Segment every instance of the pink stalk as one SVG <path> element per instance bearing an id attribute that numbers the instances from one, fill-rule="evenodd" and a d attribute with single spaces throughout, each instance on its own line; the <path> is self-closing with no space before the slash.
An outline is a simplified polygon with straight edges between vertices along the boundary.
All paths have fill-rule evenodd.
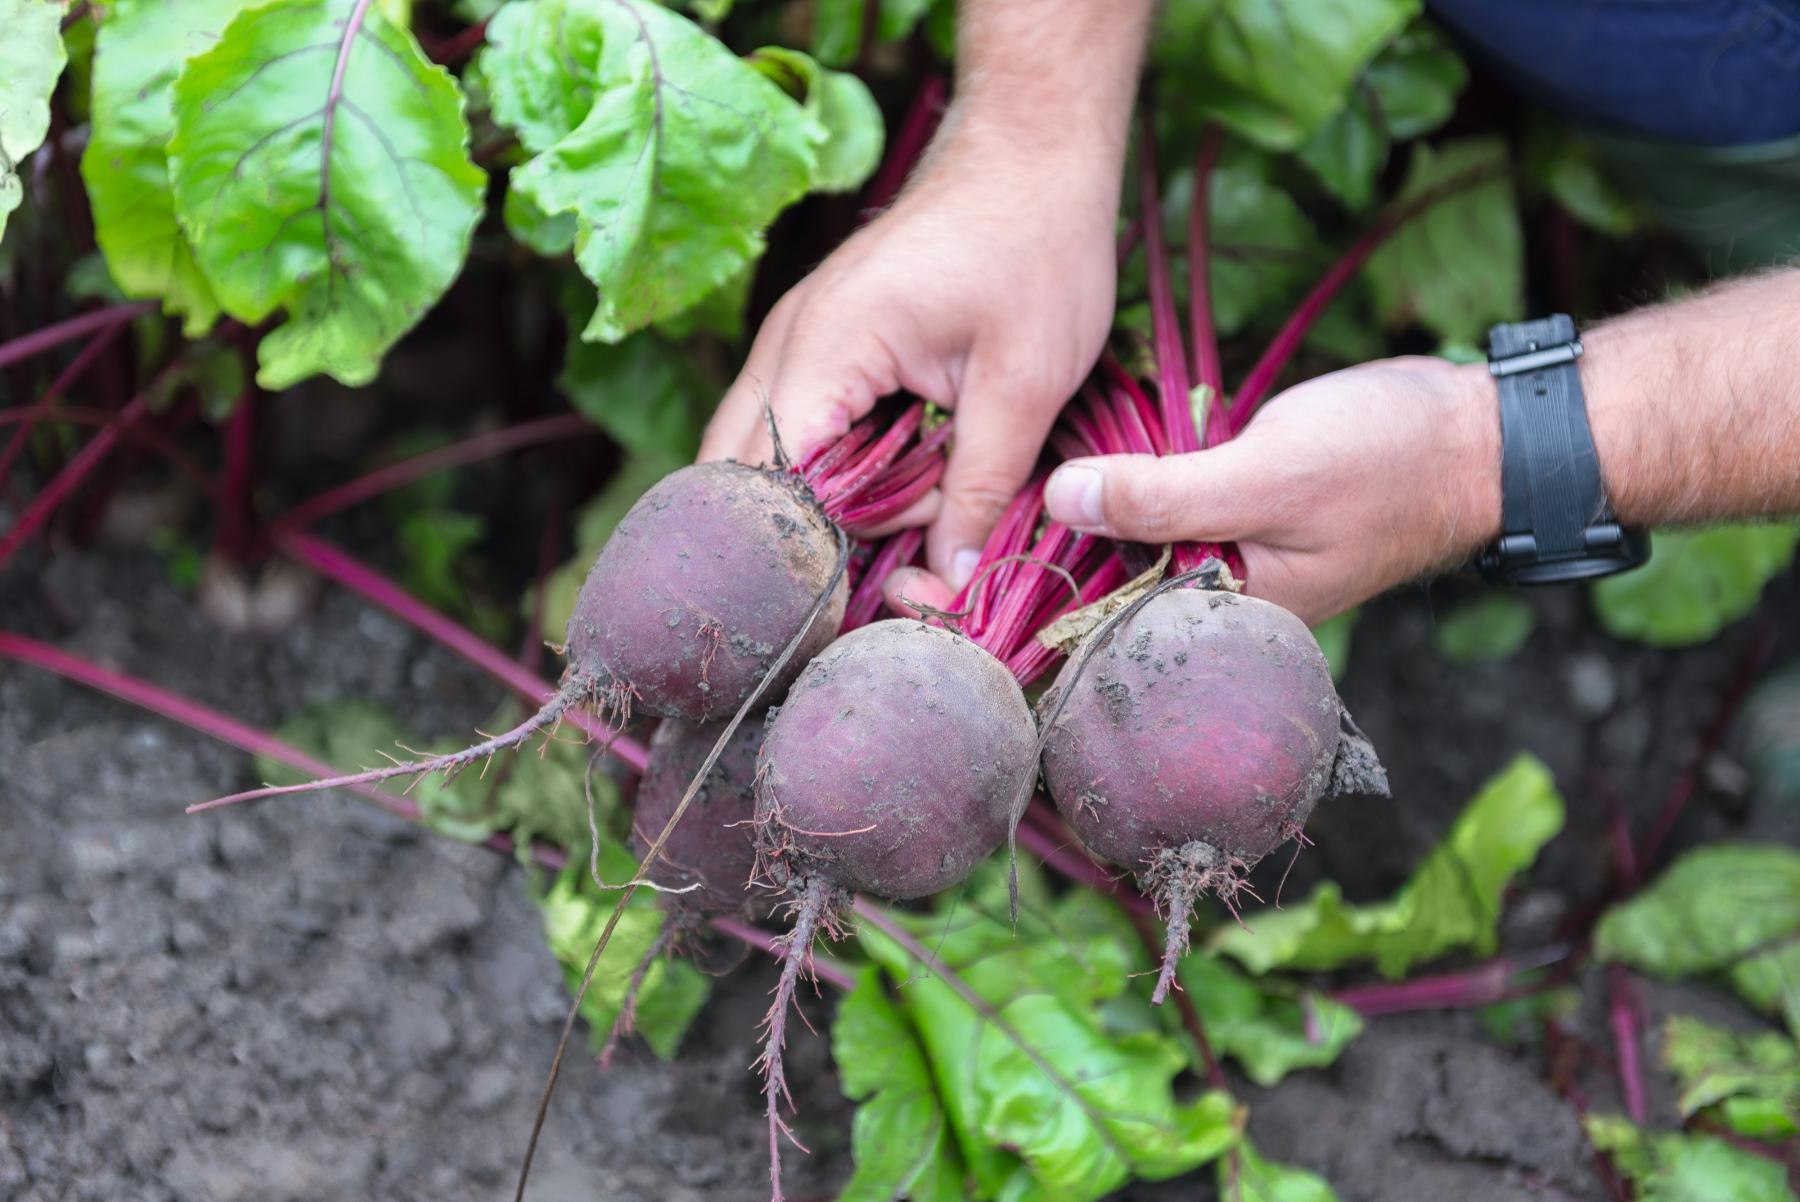
<path id="1" fill-rule="evenodd" d="M 884 580 L 896 569 L 913 564 L 924 544 L 924 531 L 918 527 L 901 532 L 882 541 L 861 576 L 848 601 L 841 630 L 847 632 L 875 620 L 883 600 L 882 587 Z"/>
<path id="2" fill-rule="evenodd" d="M 1191 387 L 1169 267 L 1159 197 L 1154 148 L 1154 126 L 1152 110 L 1145 107 L 1139 143 L 1139 189 L 1144 218 L 1153 346 L 1158 375 L 1162 429 L 1174 454 L 1197 450 L 1201 447 L 1191 418 L 1190 399 Z"/>
<path id="3" fill-rule="evenodd" d="M 1072 837 L 1061 838 L 1030 821 L 1022 821 L 1017 828 L 1017 841 L 1045 864 L 1073 883 L 1117 898 L 1130 909 L 1153 914 L 1153 905 L 1125 883 L 1122 877 L 1114 877 L 1080 850 Z M 1034 807 L 1042 806 L 1041 800 L 1034 800 Z"/>
<path id="4" fill-rule="evenodd" d="M 1622 1098 L 1627 1114 L 1636 1123 L 1642 1124 L 1648 1115 L 1647 1096 L 1642 1069 L 1639 1012 L 1628 974 L 1622 966 L 1614 965 L 1608 968 L 1609 999 L 1608 1004 L 1609 1026 L 1612 1034 Z"/>
<path id="5" fill-rule="evenodd" d="M 922 81 L 895 137 L 888 154 L 867 188 L 861 206 L 864 212 L 871 216 L 890 206 L 900 193 L 909 176 L 922 159 L 942 119 L 946 104 L 948 85 L 943 75 L 933 74 Z"/>
<path id="6" fill-rule="evenodd" d="M 255 517 L 253 491 L 255 480 L 255 402 L 260 392 L 252 385 L 239 398 L 225 428 L 225 451 L 221 485 L 223 494 L 219 508 L 219 526 L 215 550 L 229 558 L 242 561 L 250 556 L 255 533 Z"/>
<path id="7" fill-rule="evenodd" d="M 434 62 L 442 66 L 451 66 L 472 54 L 484 44 L 488 20 L 484 19 L 435 45 L 430 51 L 430 56 Z"/>
<path id="8" fill-rule="evenodd" d="M 785 960 L 789 952 L 789 946 L 784 940 L 740 919 L 722 915 L 711 920 L 714 929 L 778 960 Z M 852 990 L 856 984 L 856 977 L 838 961 L 815 952 L 809 967 L 818 978 L 844 992 Z"/>
<path id="9" fill-rule="evenodd" d="M 478 667 L 536 706 L 555 694 L 556 688 L 520 666 L 516 661 L 448 617 L 429 607 L 374 570 L 321 538 L 297 530 L 277 529 L 273 536 L 279 550 L 403 620 Z M 640 773 L 648 760 L 645 748 L 634 740 L 612 733 L 593 717 L 572 709 L 564 715 L 617 758 Z"/>
<path id="10" fill-rule="evenodd" d="M 1553 945 L 1534 954 L 1499 958 L 1470 969 L 1411 978 L 1407 980 L 1345 987 L 1330 993 L 1333 1000 L 1350 1007 L 1366 1017 L 1420 1011 L 1477 1008 L 1533 992 L 1539 985 L 1521 985 L 1515 980 L 1521 975 L 1567 959 L 1572 950 L 1566 945 Z"/>
<path id="11" fill-rule="evenodd" d="M 472 464 L 535 445 L 598 434 L 597 428 L 578 414 L 565 414 L 531 421 L 482 434 L 396 462 L 317 495 L 289 509 L 277 521 L 278 525 L 298 529 L 310 527 L 325 517 L 438 472 Z"/>
<path id="12" fill-rule="evenodd" d="M 1302 301 L 1247 374 L 1228 407 L 1225 421 L 1208 431 L 1214 445 L 1240 432 L 1310 331 L 1342 289 L 1367 260 L 1400 226 L 1437 203 L 1470 187 L 1497 178 L 1493 170 L 1482 168 L 1465 172 L 1384 213 L 1335 262 Z"/>
<path id="13" fill-rule="evenodd" d="M 8 530 L 0 535 L 0 568 L 4 566 L 29 538 L 51 518 L 61 504 L 111 452 L 123 431 L 130 429 L 149 412 L 149 399 L 180 362 L 178 358 L 165 368 L 136 396 L 121 409 L 111 423 L 94 435 L 46 485 Z"/>
<path id="14" fill-rule="evenodd" d="M 121 430 L 120 437 L 128 443 L 139 444 L 152 451 L 188 478 L 211 499 L 217 502 L 223 495 L 218 483 L 192 455 L 154 425 L 144 424 Z M 117 412 L 85 407 L 34 405 L 0 411 L 0 426 L 40 421 L 94 428 L 107 428 L 117 419 Z"/>
<path id="15" fill-rule="evenodd" d="M 300 771 L 320 777 L 337 776 L 336 769 L 269 734 L 146 681 L 105 668 L 29 637 L 0 629 L 0 656 L 42 669 L 108 694 L 250 753 L 279 761 Z M 385 810 L 412 821 L 423 821 L 418 805 L 409 799 L 366 786 L 347 789 Z M 533 857 L 547 867 L 560 868 L 565 858 L 556 849 L 532 847 Z M 484 845 L 508 855 L 515 853 L 515 842 L 501 833 L 483 840 Z"/>
<path id="16" fill-rule="evenodd" d="M 54 411 L 57 403 L 67 392 L 106 351 L 124 328 L 124 324 L 113 324 L 104 328 L 79 351 L 53 381 L 36 405 L 29 407 L 30 416 L 20 419 L 20 429 L 15 431 L 4 451 L 0 453 L 0 485 L 4 485 L 12 467 L 27 443 L 39 417 Z"/>
<path id="17" fill-rule="evenodd" d="M 1203 135 L 1193 174 L 1193 195 L 1189 216 L 1188 246 L 1190 285 L 1190 341 L 1193 351 L 1195 380 L 1209 390 L 1209 414 L 1217 412 L 1223 402 L 1223 375 L 1218 342 L 1213 320 L 1210 292 L 1209 215 L 1211 175 L 1218 159 L 1222 140 L 1221 128 L 1215 123 L 1209 123 Z"/>
<path id="18" fill-rule="evenodd" d="M 128 322 L 138 316 L 155 311 L 155 302 L 130 302 L 113 305 L 50 325 L 0 344 L 0 369 L 28 359 L 87 334 Z"/>

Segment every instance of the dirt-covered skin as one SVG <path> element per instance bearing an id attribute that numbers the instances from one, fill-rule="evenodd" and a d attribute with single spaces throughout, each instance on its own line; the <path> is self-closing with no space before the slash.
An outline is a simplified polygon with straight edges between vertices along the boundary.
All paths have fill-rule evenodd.
<path id="1" fill-rule="evenodd" d="M 857 630 L 837 640 L 808 666 L 769 725 L 757 781 L 757 811 L 766 849 L 804 878 L 821 873 L 838 886 L 892 899 L 918 898 L 954 885 L 1005 839 L 1021 778 L 1030 771 L 1036 729 L 1019 685 L 998 661 L 961 635 L 910 620 L 886 620 Z"/>
<path id="2" fill-rule="evenodd" d="M 1043 757 L 1045 783 L 1064 816 L 1091 851 L 1117 864 L 1144 871 L 1154 851 L 1202 840 L 1226 856 L 1251 864 L 1297 832 L 1330 785 L 1342 735 L 1341 708 L 1324 658 L 1308 629 L 1292 613 L 1271 604 L 1224 591 L 1181 589 L 1162 594 L 1117 628 L 1090 659 L 1054 723 Z M 1061 692 L 1053 688 L 1040 707 L 1047 716 Z"/>
<path id="3" fill-rule="evenodd" d="M 683 908 L 708 914 L 746 910 L 752 897 L 748 890 L 756 859 L 751 827 L 754 811 L 753 783 L 757 756 L 764 734 L 763 720 L 751 718 L 738 728 L 669 839 L 650 875 L 653 881 L 672 889 L 699 883 L 702 887 L 673 900 Z M 669 720 L 661 723 L 650 743 L 648 763 L 638 789 L 633 815 L 634 844 L 640 857 L 668 821 L 726 724 L 698 725 Z"/>
<path id="4" fill-rule="evenodd" d="M 684 467 L 659 482 L 632 507 L 601 551 L 583 585 L 568 630 L 568 655 L 573 672 L 592 681 L 601 695 L 642 712 L 694 722 L 720 721 L 732 715 L 797 632 L 834 571 L 838 541 L 823 513 L 772 473 L 732 463 L 715 462 Z M 841 580 L 805 642 L 764 696 L 772 704 L 805 663 L 836 636 L 849 593 Z"/>

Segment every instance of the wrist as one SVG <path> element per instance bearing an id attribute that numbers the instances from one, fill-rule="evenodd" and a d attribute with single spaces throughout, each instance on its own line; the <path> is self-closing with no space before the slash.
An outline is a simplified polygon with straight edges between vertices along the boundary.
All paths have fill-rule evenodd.
<path id="1" fill-rule="evenodd" d="M 1453 514 L 1453 559 L 1465 560 L 1490 546 L 1502 531 L 1502 440 L 1498 395 L 1494 380 L 1483 363 L 1454 366 L 1447 374 L 1451 452 L 1451 491 L 1456 508 Z"/>

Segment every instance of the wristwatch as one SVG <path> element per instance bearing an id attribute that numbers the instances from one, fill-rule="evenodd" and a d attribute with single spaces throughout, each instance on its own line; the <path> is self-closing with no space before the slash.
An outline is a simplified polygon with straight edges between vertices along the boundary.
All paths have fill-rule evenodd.
<path id="1" fill-rule="evenodd" d="M 1606 497 L 1577 368 L 1583 349 L 1571 317 L 1560 313 L 1540 320 L 1497 325 L 1490 329 L 1488 367 L 1498 386 L 1502 437 L 1502 534 L 1477 563 L 1490 580 L 1521 584 L 1555 583 L 1605 576 L 1638 567 L 1649 559 L 1649 541 L 1643 532 L 1624 528 L 1615 520 Z"/>

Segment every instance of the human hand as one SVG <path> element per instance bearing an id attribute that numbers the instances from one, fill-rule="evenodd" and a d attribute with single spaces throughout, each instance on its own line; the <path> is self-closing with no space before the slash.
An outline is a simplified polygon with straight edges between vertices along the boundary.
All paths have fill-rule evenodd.
<path id="1" fill-rule="evenodd" d="M 1214 449 L 1170 457 L 1123 455 L 1072 460 L 1055 470 L 1045 493 L 1050 516 L 1079 530 L 1151 544 L 1185 541 L 1236 542 L 1245 560 L 1248 593 L 1279 603 L 1313 625 L 1393 586 L 1459 562 L 1488 544 L 1499 532 L 1501 507 L 1499 407 L 1493 384 L 1482 365 L 1459 367 L 1433 358 L 1405 357 L 1352 367 L 1301 384 L 1271 399 L 1237 438 Z"/>
<path id="2" fill-rule="evenodd" d="M 1094 363 L 1111 320 L 1115 280 L 1113 236 L 1119 186 L 1114 157 L 985 136 L 975 124 L 966 124 L 940 139 L 915 183 L 890 210 L 855 235 L 776 305 L 759 332 L 744 368 L 707 429 L 700 458 L 766 462 L 772 453 L 761 408 L 766 397 L 788 454 L 796 458 L 837 437 L 885 395 L 904 390 L 954 411 L 955 433 L 941 488 L 902 517 L 901 526 L 930 522 L 926 546 L 929 569 L 955 587 L 966 581 L 997 518 L 1028 477 L 1060 407 Z"/>

